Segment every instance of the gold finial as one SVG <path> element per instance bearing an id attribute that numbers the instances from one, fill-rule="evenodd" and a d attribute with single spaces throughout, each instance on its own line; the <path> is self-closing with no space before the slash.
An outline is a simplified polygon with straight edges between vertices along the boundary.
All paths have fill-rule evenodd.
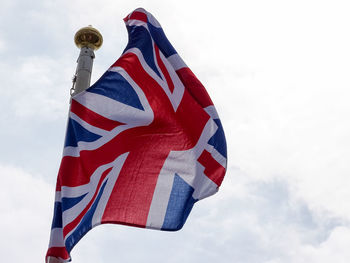
<path id="1" fill-rule="evenodd" d="M 82 28 L 75 34 L 74 41 L 75 43 L 78 48 L 87 47 L 92 48 L 90 49 L 96 50 L 100 48 L 103 42 L 103 40 L 102 36 L 98 30 L 89 25 L 90 26 Z"/>

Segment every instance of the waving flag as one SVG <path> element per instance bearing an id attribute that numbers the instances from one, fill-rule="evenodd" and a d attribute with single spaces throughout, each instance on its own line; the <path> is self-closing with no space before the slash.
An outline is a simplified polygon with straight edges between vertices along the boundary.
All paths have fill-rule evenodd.
<path id="1" fill-rule="evenodd" d="M 225 175 L 226 163 L 226 142 L 221 124 L 212 102 L 203 86 L 183 61 L 169 42 L 156 19 L 143 9 L 137 9 L 124 19 L 129 33 L 129 42 L 123 54 L 93 86 L 72 98 L 64 150 L 57 181 L 55 205 L 50 242 L 46 260 L 55 258 L 62 262 L 70 261 L 70 252 L 77 243 L 90 229 L 99 224 L 110 223 L 163 230 L 174 231 L 182 228 L 195 202 L 216 193 Z"/>

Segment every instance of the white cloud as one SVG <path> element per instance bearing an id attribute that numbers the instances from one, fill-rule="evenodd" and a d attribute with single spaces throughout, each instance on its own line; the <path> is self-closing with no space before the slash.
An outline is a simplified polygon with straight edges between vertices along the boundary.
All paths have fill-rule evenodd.
<path id="1" fill-rule="evenodd" d="M 201 240 L 200 247 L 203 252 L 202 258 L 212 258 L 203 262 L 210 262 L 220 255 L 222 262 L 281 262 L 288 263 L 311 262 L 334 262 L 332 255 L 337 254 L 338 262 L 345 262 L 348 258 L 348 253 L 345 247 L 347 243 L 343 242 L 349 238 L 349 223 L 331 215 L 311 209 L 305 201 L 300 199 L 294 194 L 287 181 L 255 181 L 247 175 L 236 169 L 230 169 L 231 173 L 236 177 L 225 181 L 225 185 L 222 190 L 217 196 L 198 204 L 201 211 L 194 210 L 195 217 L 190 217 L 189 227 L 193 227 L 193 234 L 203 231 L 197 240 Z M 237 185 L 244 189 L 236 194 Z M 321 261 L 321 257 L 316 251 L 326 254 Z"/>
<path id="2" fill-rule="evenodd" d="M 69 90 L 71 86 L 71 82 L 64 76 L 73 76 L 74 72 L 74 64 L 68 63 L 67 59 L 54 59 L 47 57 L 28 56 L 22 59 L 17 59 L 11 63 L 6 65 L 2 64 L 0 67 L 4 69 L 1 73 L 1 78 L 4 79 L 1 92 L 3 97 L 4 103 L 7 107 L 6 114 L 14 116 L 30 118 L 37 117 L 53 120 L 61 118 L 66 114 L 69 102 Z"/>
<path id="3" fill-rule="evenodd" d="M 228 141 L 230 161 L 253 177 L 262 179 L 271 177 L 284 178 L 296 187 L 298 194 L 312 205 L 324 209 L 329 210 L 338 215 L 350 218 L 350 210 L 349 206 L 341 204 L 350 198 L 348 190 L 350 186 L 347 176 L 350 170 L 345 157 L 349 156 L 350 142 L 347 138 L 350 131 L 349 123 L 345 121 L 350 112 L 350 108 L 346 100 L 347 93 L 342 86 L 336 86 L 327 91 L 321 90 L 317 86 L 294 85 L 282 80 L 277 73 L 265 72 L 257 74 L 253 77 L 248 75 L 232 81 L 232 88 L 225 84 L 219 86 L 224 89 L 224 94 L 215 96 L 226 103 L 222 107 L 222 117 Z M 225 92 L 230 88 L 234 89 L 232 97 L 224 98 Z M 217 77 L 210 81 L 220 83 L 220 79 Z M 325 75 L 328 71 L 320 71 L 320 74 Z M 343 82 L 350 84 L 343 76 Z"/>
<path id="4" fill-rule="evenodd" d="M 0 197 L 2 201 L 0 205 L 1 214 L 0 221 L 0 226 L 1 238 L 0 243 L 2 258 L 3 262 L 38 262 L 43 261 L 48 245 L 51 218 L 53 213 L 54 189 L 52 185 L 49 185 L 42 180 L 18 168 L 4 165 L 0 165 L 1 184 L 0 185 Z"/>
<path id="5" fill-rule="evenodd" d="M 350 253 L 348 249 L 348 245 L 350 241 L 350 228 L 346 227 L 336 227 L 332 232 L 327 240 L 318 246 L 306 246 L 300 249 L 299 253 L 303 257 L 298 256 L 294 256 L 294 260 L 293 263 L 300 263 L 315 262 L 324 263 L 335 262 L 344 263 L 348 262 L 350 257 Z"/>
<path id="6" fill-rule="evenodd" d="M 4 40 L 0 39 L 0 53 L 5 51 L 6 49 L 6 45 Z"/>

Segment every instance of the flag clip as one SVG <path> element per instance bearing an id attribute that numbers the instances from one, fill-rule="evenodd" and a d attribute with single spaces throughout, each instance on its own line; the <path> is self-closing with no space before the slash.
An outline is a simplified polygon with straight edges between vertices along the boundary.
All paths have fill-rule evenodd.
<path id="1" fill-rule="evenodd" d="M 72 80 L 72 88 L 70 90 L 70 94 L 72 97 L 72 95 L 75 91 L 75 86 L 77 79 L 77 74 L 74 74 Z"/>

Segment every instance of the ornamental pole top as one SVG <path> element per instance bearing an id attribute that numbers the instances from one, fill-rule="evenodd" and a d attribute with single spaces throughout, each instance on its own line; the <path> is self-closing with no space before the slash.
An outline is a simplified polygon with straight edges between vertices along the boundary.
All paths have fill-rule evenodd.
<path id="1" fill-rule="evenodd" d="M 77 31 L 74 37 L 74 41 L 77 47 L 81 49 L 83 47 L 88 47 L 94 50 L 96 50 L 100 48 L 103 42 L 103 38 L 100 32 L 96 29 L 89 25 L 88 27 L 84 27 Z"/>

